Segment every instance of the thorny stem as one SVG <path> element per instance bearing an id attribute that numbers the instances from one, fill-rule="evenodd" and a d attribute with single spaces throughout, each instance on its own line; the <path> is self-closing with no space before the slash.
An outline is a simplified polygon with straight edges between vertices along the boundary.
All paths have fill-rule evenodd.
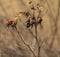
<path id="1" fill-rule="evenodd" d="M 36 36 L 35 37 L 38 47 L 38 52 L 37 57 L 40 57 L 40 47 L 37 35 L 37 20 L 35 16 L 35 32 Z M 33 17 L 34 17 L 35 11 L 34 9 L 33 13 Z"/>
<path id="2" fill-rule="evenodd" d="M 24 46 L 27 46 L 34 56 L 35 57 L 37 56 L 35 54 L 29 45 L 25 42 L 23 38 L 19 32 L 15 26 L 15 28 L 16 30 L 23 43 L 26 45 Z"/>
<path id="3" fill-rule="evenodd" d="M 38 52 L 37 57 L 40 57 L 40 48 L 42 47 L 40 47 L 37 35 L 37 20 L 35 18 L 35 23 L 36 21 L 35 26 L 35 33 L 36 33 L 35 37 L 38 47 Z M 35 10 L 34 12 L 33 10 L 33 18 L 34 16 Z M 30 30 L 29 31 L 32 33 Z M 39 14 L 40 14 L 40 13 L 39 12 Z M 25 43 L 25 45 L 26 45 L 26 44 Z"/>
<path id="4" fill-rule="evenodd" d="M 35 31 L 36 35 L 33 34 L 30 29 L 28 29 L 31 34 L 33 35 L 36 40 L 38 44 L 38 56 L 40 53 L 40 49 L 39 42 L 37 36 L 37 27 L 35 25 Z M 24 25 L 24 26 L 26 25 L 22 22 Z M 21 19 L 21 21 L 22 21 L 22 20 Z"/>
<path id="5" fill-rule="evenodd" d="M 38 46 L 38 54 L 37 54 L 37 57 L 40 57 L 40 49 L 43 43 L 41 44 L 41 46 L 39 45 L 38 37 L 37 37 L 37 21 L 35 17 L 35 21 L 36 23 L 35 23 L 35 33 L 36 33 L 35 38 Z M 30 48 L 29 49 L 31 50 L 34 56 L 36 57 L 36 56 L 32 50 L 29 45 L 27 45 L 23 39 L 22 40 L 26 46 Z M 34 13 L 35 13 L 35 11 L 33 11 L 33 17 L 34 17 Z M 41 12 L 39 11 L 39 17 Z M 19 35 L 19 32 L 17 31 Z M 22 38 L 21 35 L 20 36 Z M 39 9 L 38 9 L 39 10 Z M 17 30 L 17 29 L 16 29 Z"/>
<path id="6" fill-rule="evenodd" d="M 36 38 L 35 36 L 38 46 L 38 57 L 39 57 L 40 52 L 40 48 L 38 39 L 37 34 L 37 23 L 35 24 L 35 28 Z"/>
<path id="7" fill-rule="evenodd" d="M 36 40 L 38 44 L 38 56 L 40 53 L 40 49 L 39 42 L 37 36 L 37 27 L 35 25 L 35 31 L 36 35 L 33 34 L 30 29 L 28 29 L 31 34 L 33 35 Z M 23 22 L 22 23 L 25 25 Z M 21 19 L 21 21 L 22 21 L 22 20 Z M 37 25 L 37 24 L 36 23 L 36 25 Z"/>

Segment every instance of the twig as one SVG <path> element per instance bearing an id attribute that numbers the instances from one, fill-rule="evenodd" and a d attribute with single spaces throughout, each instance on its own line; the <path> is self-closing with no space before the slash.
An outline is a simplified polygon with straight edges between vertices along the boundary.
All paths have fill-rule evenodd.
<path id="1" fill-rule="evenodd" d="M 35 54 L 29 45 L 25 42 L 23 38 L 19 32 L 15 26 L 15 28 L 16 30 L 23 43 L 26 45 L 24 46 L 27 46 L 34 56 L 35 57 L 37 56 Z"/>

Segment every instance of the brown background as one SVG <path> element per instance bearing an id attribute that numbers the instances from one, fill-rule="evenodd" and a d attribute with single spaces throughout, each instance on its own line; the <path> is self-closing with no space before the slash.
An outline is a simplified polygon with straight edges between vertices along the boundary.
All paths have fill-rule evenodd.
<path id="1" fill-rule="evenodd" d="M 39 24 L 38 27 L 38 35 L 39 41 L 41 44 L 41 41 L 43 41 L 46 37 L 47 39 L 45 42 L 42 47 L 43 47 L 41 50 L 41 54 L 42 52 L 41 56 L 43 56 L 43 53 L 45 57 L 45 54 L 44 49 L 47 48 L 51 47 L 52 45 L 52 49 L 56 51 L 60 51 L 60 10 L 59 12 L 60 8 L 60 4 L 59 6 L 60 1 L 58 0 L 40 0 L 42 1 L 38 0 L 32 0 L 35 7 L 37 3 L 40 3 L 43 7 L 42 14 L 44 14 L 44 16 L 42 16 L 43 20 L 42 24 L 43 26 L 42 30 Z M 13 50 L 16 50 L 18 46 L 17 43 L 18 42 L 20 47 L 23 49 L 27 49 L 25 50 L 29 52 L 27 48 L 27 46 L 26 48 L 20 38 L 15 29 L 11 28 L 8 29 L 6 26 L 6 22 L 8 19 L 12 19 L 19 13 L 17 12 L 23 11 L 27 11 L 31 12 L 29 5 L 30 6 L 28 3 L 30 0 L 0 0 L 0 46 L 1 50 L 7 49 L 6 48 L 6 47 Z M 20 32 L 22 36 L 26 42 L 27 43 L 31 46 L 35 53 L 37 52 L 37 48 L 36 39 L 35 41 L 34 37 L 28 29 L 26 29 L 23 23 L 24 21 L 24 24 L 26 20 L 23 15 L 21 18 L 22 19 L 18 21 L 17 27 Z M 33 28 L 31 29 L 30 29 L 35 36 L 34 28 Z M 46 12 L 45 14 L 43 13 Z M 40 42 L 40 38 L 41 40 Z M 29 57 L 29 55 L 27 56 Z"/>

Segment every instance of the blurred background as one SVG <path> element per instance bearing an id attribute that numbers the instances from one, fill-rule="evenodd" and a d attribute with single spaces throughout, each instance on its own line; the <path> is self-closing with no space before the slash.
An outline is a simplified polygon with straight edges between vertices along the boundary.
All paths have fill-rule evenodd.
<path id="1" fill-rule="evenodd" d="M 0 0 L 0 57 L 33 57 L 32 53 L 29 50 L 24 44 L 21 40 L 20 37 L 15 29 L 10 27 L 9 29 L 6 25 L 7 20 L 12 20 L 19 12 L 24 11 L 29 11 L 31 14 L 32 12 L 30 8 L 29 1 L 32 1 L 33 4 L 36 8 L 36 6 L 38 3 L 43 7 L 42 12 L 43 15 L 42 18 L 43 19 L 42 24 L 43 28 L 42 29 L 40 25 L 38 25 L 38 34 L 37 32 L 38 39 L 41 45 L 41 43 L 44 39 L 45 40 L 44 44 L 42 46 L 40 53 L 41 53 L 41 57 L 60 57 L 60 0 Z M 33 50 L 36 55 L 37 55 L 37 44 L 35 38 L 35 33 L 34 26 L 32 29 L 28 29 L 25 27 L 25 23 L 27 19 L 26 20 L 25 16 L 21 16 L 21 18 L 19 18 L 17 26 L 17 28 L 23 38 L 27 44 L 29 44 Z"/>

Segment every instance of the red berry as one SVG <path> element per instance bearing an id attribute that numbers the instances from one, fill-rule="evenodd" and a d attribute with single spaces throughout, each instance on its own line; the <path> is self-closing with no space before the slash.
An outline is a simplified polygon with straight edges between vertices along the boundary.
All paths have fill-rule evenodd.
<path id="1" fill-rule="evenodd" d="M 10 20 L 6 23 L 9 25 L 10 25 L 14 22 L 11 20 Z"/>

